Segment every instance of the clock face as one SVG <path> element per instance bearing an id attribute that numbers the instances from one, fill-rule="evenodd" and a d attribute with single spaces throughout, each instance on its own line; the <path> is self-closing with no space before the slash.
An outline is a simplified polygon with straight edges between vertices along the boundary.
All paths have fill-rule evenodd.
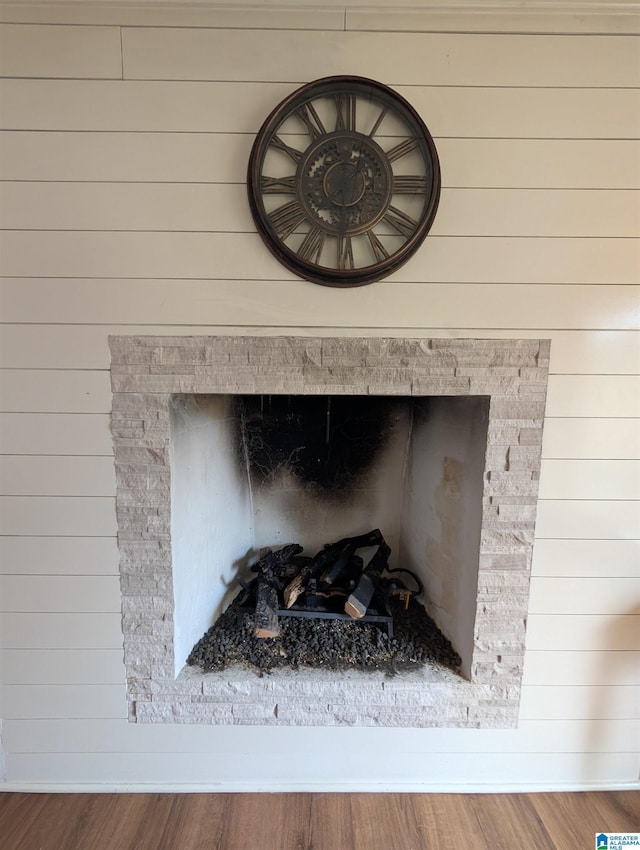
<path id="1" fill-rule="evenodd" d="M 436 214 L 440 191 L 440 169 L 435 145 L 423 121 L 407 101 L 386 86 L 363 77 L 327 77 L 300 88 L 276 107 L 260 129 L 250 155 L 247 180 L 250 207 L 257 228 L 269 250 L 290 270 L 309 281 L 334 286 L 355 286 L 381 279 L 397 269 L 412 256 L 427 235 Z"/>

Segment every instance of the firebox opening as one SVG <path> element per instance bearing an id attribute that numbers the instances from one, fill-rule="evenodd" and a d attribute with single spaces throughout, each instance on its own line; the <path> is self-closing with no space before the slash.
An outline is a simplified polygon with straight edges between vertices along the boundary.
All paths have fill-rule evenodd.
<path id="1" fill-rule="evenodd" d="M 462 675 L 470 676 L 476 608 L 483 479 L 488 419 L 488 397 L 433 397 L 172 395 L 171 404 L 171 492 L 175 668 L 178 675 L 193 647 L 238 593 L 238 575 L 248 577 L 261 549 L 300 542 L 306 552 L 315 552 L 329 542 L 380 528 L 391 549 L 390 566 L 408 568 L 418 575 L 426 591 L 420 602 L 460 656 Z"/>

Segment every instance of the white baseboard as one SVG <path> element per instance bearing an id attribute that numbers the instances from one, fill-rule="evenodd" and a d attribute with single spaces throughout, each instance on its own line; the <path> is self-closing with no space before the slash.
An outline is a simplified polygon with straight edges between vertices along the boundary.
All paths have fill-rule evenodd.
<path id="1" fill-rule="evenodd" d="M 619 783 L 549 783 L 486 784 L 404 784 L 382 785 L 378 783 L 366 784 L 298 784 L 276 783 L 272 785 L 254 784 L 248 782 L 234 783 L 196 783 L 192 784 L 150 783 L 74 783 L 8 782 L 0 783 L 0 792 L 29 793 L 231 793 L 383 793 L 462 794 L 551 793 L 595 791 L 640 791 L 640 781 Z"/>

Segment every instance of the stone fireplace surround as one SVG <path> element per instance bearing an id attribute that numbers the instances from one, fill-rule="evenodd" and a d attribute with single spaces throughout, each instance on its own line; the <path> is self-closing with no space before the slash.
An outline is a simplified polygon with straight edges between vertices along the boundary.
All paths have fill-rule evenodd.
<path id="1" fill-rule="evenodd" d="M 120 336 L 111 338 L 112 422 L 116 472 L 116 506 L 120 560 L 124 646 L 130 721 L 210 724 L 435 726 L 488 728 L 517 726 L 549 357 L 549 340 L 525 340 L 207 336 L 199 337 Z M 449 672 L 430 670 L 387 678 L 381 674 L 308 670 L 278 672 L 261 678 L 249 670 L 203 674 L 188 667 L 175 677 L 171 528 L 170 403 L 175 394 L 252 394 L 478 396 L 490 398 L 483 486 L 476 615 L 469 681 Z"/>

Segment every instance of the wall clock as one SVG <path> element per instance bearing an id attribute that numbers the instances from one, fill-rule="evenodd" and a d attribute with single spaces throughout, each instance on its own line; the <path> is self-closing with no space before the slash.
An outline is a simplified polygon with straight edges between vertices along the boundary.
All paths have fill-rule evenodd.
<path id="1" fill-rule="evenodd" d="M 366 284 L 390 275 L 415 253 L 431 228 L 438 206 L 440 191 L 440 167 L 434 142 L 422 119 L 406 100 L 387 86 L 369 79 L 352 76 L 332 76 L 305 85 L 283 100 L 269 115 L 257 135 L 250 156 L 247 179 L 249 202 L 255 225 L 267 247 L 292 272 L 315 283 L 343 287 Z"/>

